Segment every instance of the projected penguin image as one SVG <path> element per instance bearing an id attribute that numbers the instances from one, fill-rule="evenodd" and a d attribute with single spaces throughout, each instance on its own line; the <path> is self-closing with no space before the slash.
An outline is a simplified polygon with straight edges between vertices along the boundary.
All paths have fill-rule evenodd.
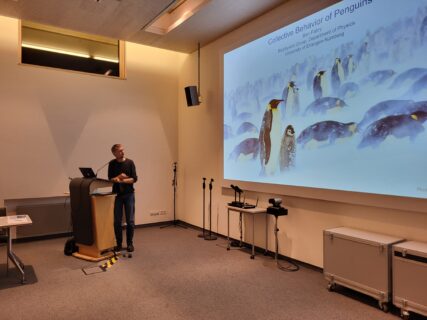
<path id="1" fill-rule="evenodd" d="M 316 123 L 304 129 L 298 137 L 296 142 L 304 147 L 308 144 L 312 147 L 319 147 L 321 142 L 327 142 L 328 146 L 334 144 L 337 139 L 346 138 L 350 137 L 354 135 L 356 131 L 356 125 L 354 122 L 346 123 L 342 123 L 335 121 L 328 120 Z"/>
<path id="2" fill-rule="evenodd" d="M 326 95 L 328 91 L 328 89 L 326 77 L 326 71 L 324 70 L 320 70 L 315 76 L 313 80 L 313 91 L 314 99 L 319 99 Z"/>
<path id="3" fill-rule="evenodd" d="M 340 88 L 341 84 L 344 82 L 344 78 L 345 76 L 343 67 L 341 63 L 341 59 L 340 58 L 336 58 L 331 73 L 331 82 L 332 92 L 336 95 L 338 95 Z"/>
<path id="4" fill-rule="evenodd" d="M 360 71 L 364 72 L 368 72 L 370 68 L 370 53 L 368 48 L 369 46 L 368 42 L 366 40 L 360 47 L 357 53 L 357 64 Z"/>
<path id="5" fill-rule="evenodd" d="M 313 81 L 317 72 L 317 67 L 312 65 L 309 69 L 306 75 L 305 83 L 306 81 L 305 90 L 303 91 L 307 92 L 311 92 L 309 91 L 313 89 Z"/>
<path id="6" fill-rule="evenodd" d="M 401 73 L 394 79 L 392 84 L 390 85 L 390 89 L 395 89 L 405 85 L 412 81 L 412 83 L 425 75 L 427 75 L 427 69 L 425 68 L 412 68 L 410 69 L 405 71 Z"/>
<path id="7" fill-rule="evenodd" d="M 299 95 L 298 90 L 299 90 L 294 81 L 290 81 L 283 91 L 282 96 L 283 103 L 282 103 L 284 110 L 282 113 L 282 119 L 292 117 L 298 115 L 300 110 L 299 99 Z"/>
<path id="8" fill-rule="evenodd" d="M 285 130 L 281 141 L 280 154 L 280 171 L 282 172 L 286 170 L 295 166 L 296 152 L 295 135 L 295 131 L 292 125 L 288 125 Z"/>
<path id="9" fill-rule="evenodd" d="M 355 72 L 356 66 L 352 54 L 349 54 L 344 58 L 343 65 L 345 79 L 347 79 Z"/>
<path id="10" fill-rule="evenodd" d="M 407 113 L 409 106 L 413 105 L 414 101 L 410 100 L 386 100 L 376 104 L 368 109 L 364 115 L 363 119 L 359 123 L 359 128 L 363 129 L 369 124 L 385 116 L 402 114 L 403 113 Z"/>
<path id="11" fill-rule="evenodd" d="M 427 101 L 417 101 L 419 102 L 414 102 L 412 105 L 408 106 L 407 111 L 407 113 L 413 113 L 418 111 L 422 111 L 427 113 Z"/>
<path id="12" fill-rule="evenodd" d="M 229 139 L 233 137 L 233 130 L 231 126 L 224 124 L 224 139 Z"/>
<path id="13" fill-rule="evenodd" d="M 230 161 L 231 160 L 257 159 L 259 152 L 259 143 L 258 138 L 249 138 L 244 140 L 235 147 L 229 157 Z"/>
<path id="14" fill-rule="evenodd" d="M 243 122 L 239 127 L 236 134 L 239 135 L 246 133 L 258 133 L 258 130 L 256 126 L 250 122 Z"/>
<path id="15" fill-rule="evenodd" d="M 237 115 L 237 119 L 241 121 L 245 121 L 250 120 L 252 116 L 251 113 L 247 112 L 243 112 Z"/>
<path id="16" fill-rule="evenodd" d="M 313 114 L 319 113 L 324 114 L 328 111 L 332 112 L 340 109 L 348 105 L 342 100 L 338 98 L 330 97 L 323 97 L 325 98 L 320 98 L 315 100 L 315 101 L 308 105 L 304 112 L 304 116 L 310 113 L 315 113 Z"/>
<path id="17" fill-rule="evenodd" d="M 427 75 L 424 75 L 419 79 L 412 84 L 408 91 L 404 96 L 405 97 L 410 97 L 418 99 L 421 99 L 427 96 Z"/>
<path id="18" fill-rule="evenodd" d="M 361 81 L 363 84 L 374 85 L 379 85 L 390 79 L 395 73 L 395 71 L 390 69 L 386 70 L 379 70 L 371 73 Z"/>
<path id="19" fill-rule="evenodd" d="M 427 16 L 424 18 L 420 27 L 420 39 L 422 44 L 425 44 L 427 41 Z"/>
<path id="20" fill-rule="evenodd" d="M 355 97 L 358 93 L 359 89 L 359 85 L 354 82 L 346 82 L 340 86 L 338 93 L 338 97 L 341 99 L 347 99 Z"/>
<path id="21" fill-rule="evenodd" d="M 330 189 L 426 198 L 427 194 L 418 188 L 427 182 L 427 171 L 421 174 L 417 168 L 423 166 L 427 155 L 427 133 L 426 129 L 427 95 L 427 0 L 409 1 L 377 1 L 345 0 L 224 54 L 224 179 L 230 179 Z M 405 166 L 405 179 L 397 172 L 390 169 Z M 381 181 L 388 181 L 388 185 L 381 185 Z M 323 19 L 332 14 L 332 19 Z M 319 25 L 313 21 L 322 21 Z"/>
<path id="22" fill-rule="evenodd" d="M 399 139 L 408 137 L 413 141 L 417 136 L 419 134 L 425 130 L 423 124 L 427 119 L 427 113 L 423 111 L 418 111 L 409 115 L 403 114 L 405 115 L 388 116 L 372 123 L 364 132 L 363 138 L 358 147 L 363 148 L 368 146 L 377 147 L 387 138 L 391 136 Z"/>
<path id="23" fill-rule="evenodd" d="M 278 167 L 280 147 L 281 143 L 281 130 L 282 124 L 279 105 L 283 100 L 273 99 L 267 105 L 263 118 L 259 137 L 260 151 L 261 175 L 274 175 Z"/>

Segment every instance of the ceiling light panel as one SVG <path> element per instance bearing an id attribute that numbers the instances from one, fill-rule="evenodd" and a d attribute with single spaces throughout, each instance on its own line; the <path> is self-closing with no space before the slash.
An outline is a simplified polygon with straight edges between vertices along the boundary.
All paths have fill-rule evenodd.
<path id="1" fill-rule="evenodd" d="M 173 9 L 167 11 L 160 16 L 143 30 L 149 32 L 161 35 L 166 34 L 174 29 L 186 21 L 203 7 L 212 0 L 185 0 L 179 2 L 175 5 Z"/>

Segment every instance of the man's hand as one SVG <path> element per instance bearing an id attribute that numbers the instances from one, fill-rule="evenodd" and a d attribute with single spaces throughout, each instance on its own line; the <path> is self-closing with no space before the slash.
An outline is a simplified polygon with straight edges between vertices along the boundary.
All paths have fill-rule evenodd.
<path id="1" fill-rule="evenodd" d="M 118 183 L 133 183 L 135 179 L 131 178 L 124 173 L 122 173 L 112 179 L 113 182 Z"/>

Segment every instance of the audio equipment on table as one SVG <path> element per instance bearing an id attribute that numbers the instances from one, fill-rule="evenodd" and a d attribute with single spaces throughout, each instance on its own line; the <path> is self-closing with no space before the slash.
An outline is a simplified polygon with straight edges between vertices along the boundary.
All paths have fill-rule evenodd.
<path id="1" fill-rule="evenodd" d="M 231 184 L 230 186 L 234 191 L 235 192 L 234 197 L 234 201 L 233 201 L 227 204 L 230 206 L 237 207 L 245 209 L 255 208 L 256 207 L 258 203 L 258 198 L 256 204 L 250 204 L 245 202 L 245 197 L 242 202 L 241 199 L 241 194 L 245 192 L 237 186 Z M 238 195 L 238 201 L 237 198 L 237 193 Z"/>

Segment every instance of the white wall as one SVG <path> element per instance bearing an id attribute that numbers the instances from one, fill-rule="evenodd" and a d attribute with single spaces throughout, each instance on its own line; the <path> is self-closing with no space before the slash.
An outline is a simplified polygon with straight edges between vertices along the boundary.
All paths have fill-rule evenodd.
<path id="1" fill-rule="evenodd" d="M 227 234 L 227 216 L 226 203 L 232 200 L 231 189 L 221 188 L 222 172 L 221 164 L 222 158 L 221 146 L 222 142 L 222 73 L 221 57 L 224 51 L 233 48 L 301 18 L 336 2 L 332 0 L 317 0 L 299 1 L 293 0 L 202 48 L 201 53 L 201 91 L 204 101 L 201 106 L 188 109 L 180 98 L 178 119 L 180 179 L 178 217 L 182 220 L 198 226 L 202 226 L 202 177 L 215 178 L 213 197 L 212 222 L 213 231 L 223 234 Z M 322 233 L 324 229 L 340 226 L 348 226 L 427 242 L 427 213 L 357 205 L 281 195 L 289 211 L 289 216 L 279 218 L 279 241 L 280 253 L 317 266 L 323 267 L 323 244 Z M 186 58 L 181 76 L 181 87 L 190 84 L 197 84 L 197 52 Z M 256 221 L 256 244 L 264 247 L 264 231 L 263 220 L 260 216 Z M 252 192 L 247 195 L 253 203 L 258 195 L 261 206 L 267 206 L 268 198 L 272 195 Z M 239 238 L 238 215 L 234 213 L 231 216 L 231 236 Z M 269 249 L 274 251 L 273 221 L 269 223 Z M 246 241 L 251 241 L 251 223 L 249 218 L 244 224 Z M 336 193 L 336 199 L 340 199 L 340 193 Z M 421 204 L 426 208 L 426 200 Z"/>
<path id="2" fill-rule="evenodd" d="M 179 86 L 179 73 L 186 54 L 178 53 L 130 43 L 126 43 L 127 80 L 121 80 L 86 74 L 18 64 L 18 20 L 0 17 L 0 137 L 1 154 L 0 175 L 0 206 L 9 199 L 41 198 L 59 196 L 68 191 L 69 177 L 80 176 L 78 166 L 98 168 L 113 158 L 109 148 L 115 143 L 124 143 L 126 156 L 134 160 L 140 180 L 136 185 L 136 223 L 140 224 L 172 219 L 173 197 L 171 184 L 172 174 L 172 164 L 177 158 L 177 104 L 179 92 L 183 89 Z M 168 214 L 164 216 L 150 217 L 149 211 L 167 210 Z M 106 168 L 99 172 L 101 177 L 107 177 Z"/>

